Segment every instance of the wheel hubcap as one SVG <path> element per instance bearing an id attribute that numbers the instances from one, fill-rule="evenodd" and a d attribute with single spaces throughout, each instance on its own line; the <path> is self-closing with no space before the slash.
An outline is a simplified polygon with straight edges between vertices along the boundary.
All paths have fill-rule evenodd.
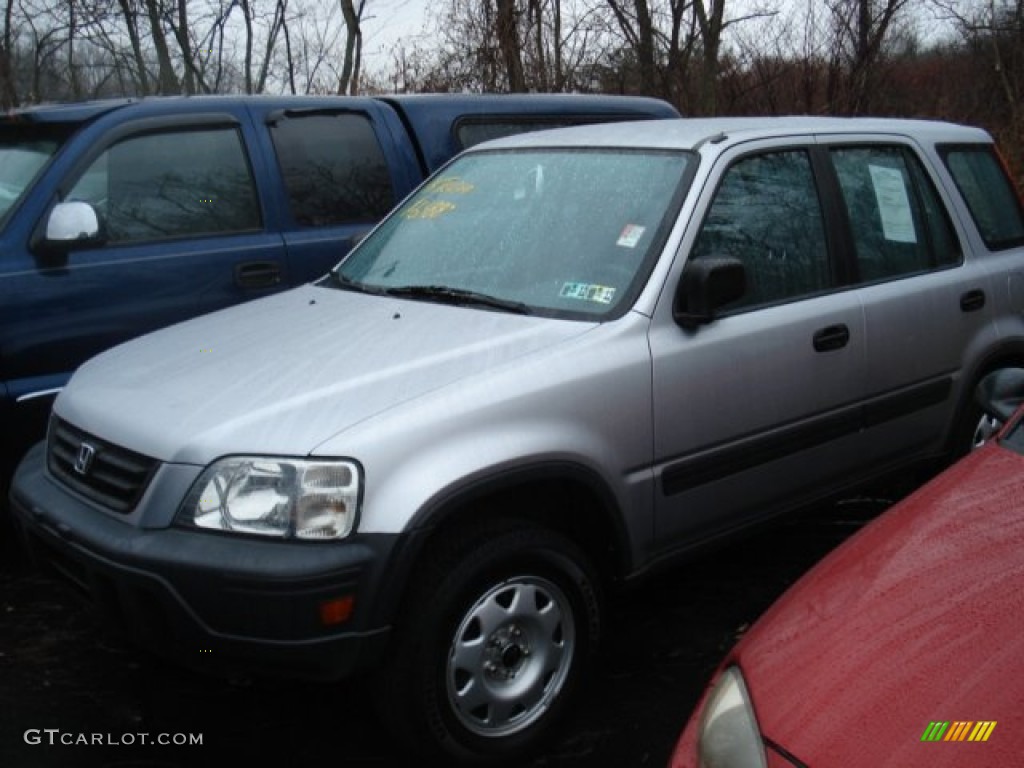
<path id="1" fill-rule="evenodd" d="M 971 451 L 979 448 L 991 439 L 1002 427 L 1002 423 L 989 415 L 985 414 L 980 419 L 975 429 L 971 444 Z"/>
<path id="2" fill-rule="evenodd" d="M 473 603 L 461 621 L 451 643 L 446 670 L 446 685 L 449 704 L 460 723 L 473 733 L 484 736 L 503 736 L 517 732 L 536 722 L 549 708 L 566 681 L 575 649 L 575 634 L 571 604 L 562 590 L 547 579 L 523 576 L 507 580 L 491 588 Z"/>
<path id="3" fill-rule="evenodd" d="M 485 648 L 483 670 L 488 679 L 498 681 L 508 681 L 515 678 L 526 664 L 531 652 L 528 638 L 518 623 L 513 622 L 509 626 L 499 629 L 488 639 Z"/>

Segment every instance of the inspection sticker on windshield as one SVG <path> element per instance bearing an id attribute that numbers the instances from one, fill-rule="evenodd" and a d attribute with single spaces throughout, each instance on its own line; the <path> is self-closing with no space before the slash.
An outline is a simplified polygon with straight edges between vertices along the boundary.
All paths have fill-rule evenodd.
<path id="1" fill-rule="evenodd" d="M 623 229 L 616 243 L 619 247 L 635 248 L 645 232 L 646 228 L 643 226 L 632 224 L 627 224 Z"/>
<path id="2" fill-rule="evenodd" d="M 455 176 L 436 179 L 427 185 L 427 189 L 431 192 L 439 194 L 467 194 L 471 192 L 475 189 L 474 185 Z"/>
<path id="3" fill-rule="evenodd" d="M 456 204 L 442 200 L 432 200 L 424 198 L 417 201 L 410 206 L 401 213 L 402 217 L 406 219 L 434 219 L 448 213 L 456 208 Z"/>
<path id="4" fill-rule="evenodd" d="M 613 287 L 582 283 L 567 282 L 563 284 L 562 288 L 559 294 L 561 298 L 589 301 L 604 304 L 609 304 L 612 302 L 616 289 Z"/>

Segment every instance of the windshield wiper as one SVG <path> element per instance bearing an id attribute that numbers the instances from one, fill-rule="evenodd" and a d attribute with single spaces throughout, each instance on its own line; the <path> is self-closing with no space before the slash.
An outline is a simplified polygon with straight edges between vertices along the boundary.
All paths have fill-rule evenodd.
<path id="1" fill-rule="evenodd" d="M 489 307 L 519 314 L 530 314 L 531 310 L 525 303 L 508 300 L 486 294 L 468 290 L 439 285 L 411 285 L 388 288 L 383 291 L 389 296 L 419 298 L 457 305 L 473 305 Z"/>
<path id="2" fill-rule="evenodd" d="M 324 284 L 329 283 L 338 288 L 374 295 L 383 295 L 387 293 L 385 289 L 359 282 L 332 270 L 319 283 Z"/>

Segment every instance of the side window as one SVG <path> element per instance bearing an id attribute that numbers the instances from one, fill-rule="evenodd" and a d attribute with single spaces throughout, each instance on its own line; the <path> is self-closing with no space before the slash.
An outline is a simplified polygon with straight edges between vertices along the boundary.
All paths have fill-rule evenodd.
<path id="1" fill-rule="evenodd" d="M 866 282 L 889 279 L 953 265 L 959 262 L 960 250 L 943 204 L 919 163 L 908 151 L 898 147 L 852 147 L 831 150 L 831 154 L 851 227 L 860 280 Z"/>
<path id="2" fill-rule="evenodd" d="M 282 118 L 272 125 L 271 132 L 279 164 L 286 186 L 292 214 L 299 225 L 310 227 L 376 221 L 384 216 L 396 203 L 385 156 L 368 119 L 360 115 L 342 113 L 334 115 L 321 114 Z"/>
<path id="3" fill-rule="evenodd" d="M 782 151 L 747 157 L 734 164 L 725 174 L 694 247 L 693 257 L 733 257 L 743 261 L 747 271 L 748 288 L 745 297 L 732 306 L 753 306 L 780 302 L 821 291 L 829 287 L 831 275 L 822 213 L 809 157 L 805 151 Z"/>
<path id="4" fill-rule="evenodd" d="M 600 118 L 582 117 L 576 119 L 565 117 L 558 118 L 524 117 L 520 118 L 486 119 L 482 118 L 467 119 L 460 121 L 456 127 L 456 135 L 460 148 L 465 149 L 493 139 L 541 130 L 600 122 Z"/>
<path id="5" fill-rule="evenodd" d="M 90 201 L 98 211 L 108 243 L 114 244 L 232 233 L 260 229 L 261 222 L 255 186 L 239 134 L 233 127 L 137 135 L 123 140 L 106 149 L 80 177 L 65 199 Z"/>
<path id="6" fill-rule="evenodd" d="M 947 148 L 943 153 L 947 167 L 953 178 L 987 247 L 995 251 L 1024 243 L 1024 214 L 1021 201 L 991 145 L 980 146 Z"/>

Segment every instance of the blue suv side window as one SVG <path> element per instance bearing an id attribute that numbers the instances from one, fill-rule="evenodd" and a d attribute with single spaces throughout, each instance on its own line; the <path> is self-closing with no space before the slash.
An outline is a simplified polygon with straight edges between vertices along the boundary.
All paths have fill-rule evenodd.
<path id="1" fill-rule="evenodd" d="M 723 178 L 694 247 L 693 257 L 733 257 L 743 262 L 747 272 L 747 292 L 741 300 L 731 305 L 729 309 L 779 303 L 826 290 L 831 285 L 831 273 L 822 212 L 809 156 L 803 149 L 761 154 L 743 158 L 730 167 Z"/>
<path id="2" fill-rule="evenodd" d="M 396 202 L 386 158 L 370 122 L 362 115 L 341 113 L 332 115 L 316 114 L 281 118 L 272 125 L 271 132 L 278 161 L 286 186 L 292 214 L 297 224 L 304 227 L 314 227 L 377 221 L 387 214 Z"/>
<path id="3" fill-rule="evenodd" d="M 130 243 L 258 230 L 262 226 L 254 180 L 238 132 L 233 127 L 143 134 L 125 139 L 107 148 L 90 166 L 74 186 L 66 199 L 87 201 L 97 209 L 108 244 Z"/>

